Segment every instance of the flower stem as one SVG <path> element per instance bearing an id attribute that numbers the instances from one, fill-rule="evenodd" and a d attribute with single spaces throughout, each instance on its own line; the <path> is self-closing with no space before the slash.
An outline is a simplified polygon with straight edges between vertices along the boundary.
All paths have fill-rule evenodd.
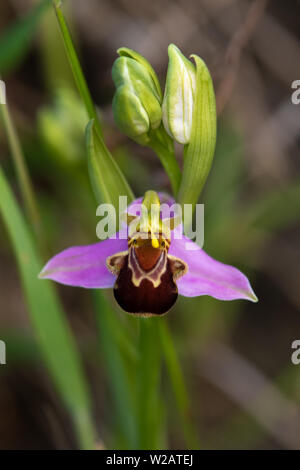
<path id="1" fill-rule="evenodd" d="M 160 319 L 152 318 L 139 318 L 140 327 L 139 340 L 140 362 L 138 368 L 138 408 L 139 430 L 139 449 L 156 449 L 158 446 L 157 439 L 159 434 L 158 430 L 159 422 L 158 409 L 159 411 L 159 393 L 158 393 L 161 368 L 161 357 L 160 346 L 157 334 L 157 322 Z"/>
<path id="2" fill-rule="evenodd" d="M 111 389 L 112 398 L 115 410 L 112 414 L 116 414 L 117 428 L 115 433 L 121 442 L 114 442 L 119 446 L 121 443 L 121 448 L 132 449 L 137 448 L 138 438 L 137 423 L 130 385 L 125 365 L 125 357 L 120 347 L 118 333 L 119 323 L 114 321 L 115 313 L 111 308 L 109 303 L 103 293 L 96 289 L 93 293 L 93 301 L 95 309 L 96 321 L 101 348 L 101 355 L 104 359 L 104 363 L 106 367 Z"/>
<path id="3" fill-rule="evenodd" d="M 78 88 L 80 94 L 85 106 L 87 113 L 90 119 L 94 119 L 94 123 L 96 130 L 101 137 L 102 135 L 102 131 L 100 123 L 95 106 L 94 105 L 86 82 L 71 36 L 70 32 L 62 11 L 61 6 L 61 0 L 52 0 L 54 8 L 60 28 L 63 39 L 64 44 L 69 62 L 73 72 L 74 79 Z"/>
<path id="4" fill-rule="evenodd" d="M 171 333 L 166 322 L 162 319 L 159 324 L 159 331 L 162 350 L 171 381 L 182 425 L 185 440 L 188 448 L 194 449 L 199 447 L 199 443 L 197 442 L 196 433 L 190 420 L 190 404 L 188 394 L 185 383 L 184 378 L 173 341 Z"/>
<path id="5" fill-rule="evenodd" d="M 17 175 L 18 183 L 20 188 L 26 211 L 28 219 L 32 226 L 38 243 L 41 244 L 43 239 L 41 236 L 42 228 L 38 209 L 29 173 L 26 164 L 25 159 L 11 115 L 7 104 L 0 104 L 0 114 L 2 118 L 15 168 Z"/>
<path id="6" fill-rule="evenodd" d="M 181 180 L 181 172 L 179 166 L 175 157 L 174 148 L 174 144 L 162 127 L 152 132 L 151 137 L 151 141 L 149 145 L 159 158 L 169 178 L 174 196 L 176 196 L 177 192 L 178 192 Z"/>

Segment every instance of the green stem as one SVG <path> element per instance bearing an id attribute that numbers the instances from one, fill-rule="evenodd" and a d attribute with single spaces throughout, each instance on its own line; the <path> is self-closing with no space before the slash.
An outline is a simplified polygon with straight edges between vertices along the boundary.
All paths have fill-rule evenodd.
<path id="1" fill-rule="evenodd" d="M 72 89 L 75 89 L 75 85 L 72 73 L 72 71 L 66 58 L 65 50 L 61 46 L 61 39 L 57 32 L 57 20 L 53 8 L 40 20 L 39 31 L 39 42 L 37 45 L 39 49 L 43 75 L 45 84 L 47 88 L 50 92 L 55 92 L 58 87 L 67 86 Z M 70 4 L 66 2 L 65 9 L 66 9 L 69 23 L 72 18 L 69 13 L 70 8 Z M 72 20 L 71 25 L 74 38 L 74 26 Z"/>
<path id="2" fill-rule="evenodd" d="M 172 141 L 161 126 L 160 128 L 156 130 L 151 133 L 151 142 L 149 146 L 156 153 L 160 160 L 169 178 L 174 196 L 176 196 L 178 192 L 180 186 L 181 178 L 181 172 L 179 166 L 175 157 L 174 149 L 174 145 Z"/>
<path id="3" fill-rule="evenodd" d="M 173 341 L 171 333 L 168 328 L 166 321 L 162 319 L 159 324 L 159 331 L 163 355 L 166 363 L 174 393 L 182 425 L 183 431 L 187 446 L 192 449 L 199 448 L 199 443 L 197 442 L 196 433 L 190 419 L 190 404 L 184 378 Z"/>
<path id="4" fill-rule="evenodd" d="M 91 411 L 86 409 L 77 410 L 73 413 L 72 417 L 78 441 L 80 445 L 80 449 L 85 450 L 95 450 L 95 437 L 97 433 L 91 418 Z"/>
<path id="5" fill-rule="evenodd" d="M 70 32 L 61 9 L 61 0 L 52 0 L 62 35 L 68 59 L 72 69 L 75 81 L 89 117 L 90 121 L 87 127 L 88 141 L 88 149 L 90 151 L 94 141 L 97 141 L 97 145 L 98 151 L 89 160 L 89 164 L 92 171 L 92 184 L 95 188 L 95 180 L 101 195 L 101 202 L 111 203 L 113 201 L 118 200 L 118 196 L 123 195 L 129 196 L 129 200 L 133 200 L 133 194 L 127 181 L 117 163 L 113 158 L 105 144 L 103 138 L 101 125 L 94 105 L 74 47 Z M 94 139 L 93 131 L 98 138 Z M 109 183 L 113 180 L 113 186 Z"/>
<path id="6" fill-rule="evenodd" d="M 140 361 L 138 369 L 138 407 L 139 429 L 139 449 L 158 449 L 157 439 L 159 434 L 158 430 L 160 422 L 159 409 L 159 384 L 161 368 L 161 359 L 160 346 L 157 334 L 157 324 L 160 319 L 152 318 L 139 318 L 140 327 L 139 338 Z"/>
<path id="7" fill-rule="evenodd" d="M 90 119 L 94 119 L 95 128 L 101 138 L 102 134 L 102 131 L 99 119 L 88 88 L 77 54 L 75 50 L 74 46 L 69 29 L 61 9 L 61 0 L 52 0 L 54 8 L 58 21 L 62 35 L 64 44 L 69 62 L 72 69 L 74 78 L 80 94 L 85 105 L 87 113 Z"/>
<path id="8" fill-rule="evenodd" d="M 137 432 L 137 427 L 131 390 L 127 373 L 125 366 L 125 359 L 119 344 L 118 324 L 114 321 L 115 313 L 111 308 L 103 293 L 99 291 L 93 291 L 93 300 L 95 309 L 97 326 L 101 347 L 101 352 L 103 357 L 110 383 L 112 397 L 115 409 L 115 416 L 118 428 L 116 433 L 121 441 L 119 447 L 129 449 L 136 449 L 138 441 Z"/>
<path id="9" fill-rule="evenodd" d="M 1 114 L 7 136 L 10 149 L 17 175 L 18 182 L 21 192 L 28 218 L 34 230 L 37 241 L 41 244 L 43 237 L 41 237 L 42 227 L 32 185 L 29 173 L 26 164 L 24 155 L 19 141 L 18 136 L 11 117 L 9 109 L 7 104 L 0 104 L 0 114 Z"/>

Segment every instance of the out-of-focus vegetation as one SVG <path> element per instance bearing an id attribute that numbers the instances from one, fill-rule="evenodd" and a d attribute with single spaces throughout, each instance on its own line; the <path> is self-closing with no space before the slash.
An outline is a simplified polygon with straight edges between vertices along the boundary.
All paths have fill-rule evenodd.
<path id="1" fill-rule="evenodd" d="M 34 0 L 12 0 L 0 3 L 0 75 L 5 82 L 10 113 L 28 170 L 40 216 L 39 228 L 32 226 L 19 184 L 12 153 L 1 120 L 0 133 L 0 240 L 0 338 L 7 344 L 7 364 L 0 367 L 0 448 L 67 448 L 90 447 L 94 438 L 98 447 L 207 448 L 300 448 L 300 367 L 291 363 L 292 341 L 300 338 L 299 247 L 300 196 L 299 151 L 300 107 L 291 103 L 291 83 L 300 77 L 299 2 L 290 2 L 289 7 L 279 1 L 241 0 L 163 1 L 125 0 L 66 1 L 65 9 L 86 78 L 94 100 L 100 110 L 105 141 L 138 196 L 150 189 L 171 191 L 158 158 L 148 149 L 140 147 L 119 133 L 112 120 L 111 104 L 114 88 L 110 73 L 118 46 L 129 46 L 149 59 L 163 81 L 167 65 L 167 45 L 174 41 L 186 55 L 196 53 L 205 59 L 213 77 L 219 111 L 217 149 L 211 173 L 201 201 L 205 203 L 205 250 L 214 257 L 239 268 L 249 277 L 259 300 L 258 305 L 242 301 L 222 302 L 206 297 L 179 300 L 175 308 L 159 322 L 157 340 L 163 344 L 163 375 L 158 374 L 158 348 L 149 341 L 151 332 L 145 323 L 139 332 L 135 320 L 118 309 L 110 294 L 53 285 L 36 277 L 41 265 L 53 254 L 71 245 L 86 244 L 96 241 L 96 204 L 88 177 L 85 129 L 89 119 L 74 84 L 51 2 Z M 142 374 L 146 367 L 149 372 L 146 383 Z M 167 323 L 173 334 L 173 343 L 166 328 Z"/>

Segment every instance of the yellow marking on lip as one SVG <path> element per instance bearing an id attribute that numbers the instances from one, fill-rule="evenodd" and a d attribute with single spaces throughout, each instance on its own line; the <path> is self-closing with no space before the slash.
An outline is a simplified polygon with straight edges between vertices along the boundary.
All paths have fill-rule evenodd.
<path id="1" fill-rule="evenodd" d="M 152 247 L 155 248 L 159 248 L 159 242 L 157 238 L 152 238 L 151 241 Z"/>

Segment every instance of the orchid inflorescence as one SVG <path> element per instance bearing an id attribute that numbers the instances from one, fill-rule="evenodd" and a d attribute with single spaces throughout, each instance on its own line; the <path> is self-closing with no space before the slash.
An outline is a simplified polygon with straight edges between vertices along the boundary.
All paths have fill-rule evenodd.
<path id="1" fill-rule="evenodd" d="M 92 245 L 71 247 L 53 257 L 42 270 L 40 277 L 51 279 L 63 284 L 96 289 L 113 288 L 115 299 L 124 311 L 144 316 L 165 314 L 175 304 L 178 294 L 188 297 L 208 295 L 221 300 L 246 299 L 253 301 L 257 299 L 246 276 L 237 269 L 213 259 L 191 240 L 184 235 L 185 229 L 191 220 L 179 220 L 175 217 L 165 217 L 163 205 L 171 206 L 176 200 L 167 194 L 149 190 L 144 196 L 130 203 L 126 212 L 126 222 L 114 236 Z M 211 167 L 216 141 L 216 113 L 214 89 L 208 69 L 202 59 L 193 54 L 195 65 L 184 56 L 177 47 L 171 44 L 169 48 L 169 62 L 164 96 L 161 90 L 158 78 L 148 61 L 138 53 L 128 48 L 118 49 L 120 57 L 114 63 L 112 74 L 117 90 L 113 100 L 114 119 L 120 130 L 138 143 L 152 148 L 159 157 L 169 177 L 174 195 L 181 205 L 196 204 Z M 102 153 L 106 159 L 108 152 L 101 136 L 97 135 L 98 147 L 90 145 L 94 152 L 90 172 L 93 186 L 106 184 L 104 194 L 109 194 L 110 187 L 101 174 L 101 162 L 105 171 Z M 184 162 L 182 175 L 174 153 L 174 141 L 184 145 Z M 116 184 L 115 179 L 111 200 L 115 200 Z M 138 207 L 139 213 L 133 213 L 133 207 Z M 95 160 L 99 164 L 93 172 Z"/>

